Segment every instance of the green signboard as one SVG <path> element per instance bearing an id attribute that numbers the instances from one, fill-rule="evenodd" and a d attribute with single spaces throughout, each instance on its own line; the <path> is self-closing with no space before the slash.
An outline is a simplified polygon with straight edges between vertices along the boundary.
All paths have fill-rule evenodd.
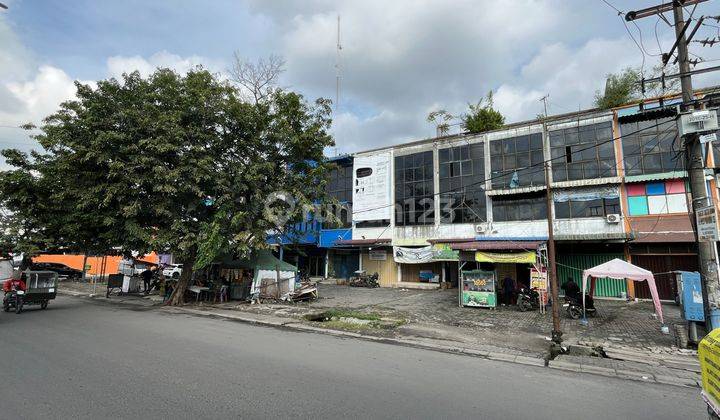
<path id="1" fill-rule="evenodd" d="M 491 271 L 473 270 L 468 271 L 462 271 L 461 276 L 462 287 L 460 289 L 460 306 L 489 307 L 493 308 L 497 306 L 495 273 Z"/>

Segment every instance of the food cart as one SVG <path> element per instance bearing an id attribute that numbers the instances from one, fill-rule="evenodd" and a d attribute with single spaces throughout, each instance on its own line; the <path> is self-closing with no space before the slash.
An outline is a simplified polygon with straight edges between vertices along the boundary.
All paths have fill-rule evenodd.
<path id="1" fill-rule="evenodd" d="M 496 276 L 494 271 L 475 270 L 461 271 L 461 287 L 459 287 L 459 305 L 462 307 L 466 306 L 477 307 L 495 308 L 497 306 L 496 285 Z"/>

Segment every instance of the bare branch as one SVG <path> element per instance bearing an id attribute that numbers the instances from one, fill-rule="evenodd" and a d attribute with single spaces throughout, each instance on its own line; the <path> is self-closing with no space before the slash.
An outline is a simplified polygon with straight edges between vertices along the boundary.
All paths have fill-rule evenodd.
<path id="1" fill-rule="evenodd" d="M 260 58 L 256 62 L 252 62 L 244 58 L 236 51 L 234 55 L 233 65 L 229 72 L 232 80 L 241 88 L 241 92 L 245 99 L 250 102 L 259 103 L 266 99 L 272 90 L 277 84 L 279 77 L 284 71 L 285 61 L 282 57 L 275 55 L 271 55 L 266 58 Z"/>

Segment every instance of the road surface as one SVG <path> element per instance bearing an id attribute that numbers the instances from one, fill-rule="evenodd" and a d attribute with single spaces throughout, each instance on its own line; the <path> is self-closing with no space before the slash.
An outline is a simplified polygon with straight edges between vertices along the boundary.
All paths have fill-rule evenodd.
<path id="1" fill-rule="evenodd" d="M 94 302 L 81 298 L 59 297 L 44 311 L 32 309 L 19 315 L 0 313 L 0 356 L 2 360 L 0 418 L 218 418 L 222 417 L 265 418 L 291 417 L 312 418 L 474 418 L 501 419 L 701 419 L 707 416 L 698 390 L 571 373 L 372 342 L 248 325 L 236 322 L 168 313 L 163 310 L 138 308 Z"/>

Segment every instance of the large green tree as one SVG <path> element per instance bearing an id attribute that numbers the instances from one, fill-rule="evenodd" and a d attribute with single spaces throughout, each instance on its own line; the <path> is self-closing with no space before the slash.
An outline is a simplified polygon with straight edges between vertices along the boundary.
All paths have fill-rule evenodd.
<path id="1" fill-rule="evenodd" d="M 59 111 L 45 119 L 36 138 L 44 149 L 27 155 L 16 151 L 3 151 L 13 169 L 0 174 L 1 204 L 34 229 L 28 231 L 31 241 L 84 250 L 100 251 L 119 246 L 125 253 L 157 251 L 172 252 L 186 267 L 170 303 L 179 304 L 194 271 L 226 253 L 243 254 L 265 245 L 266 233 L 282 222 L 300 219 L 306 206 L 322 197 L 327 166 L 323 161 L 323 150 L 334 143 L 327 131 L 331 122 L 329 102 L 321 99 L 310 105 L 298 94 L 275 89 L 261 101 L 251 103 L 241 100 L 237 90 L 200 67 L 183 75 L 163 68 L 145 79 L 137 73 L 98 82 L 96 88 L 77 83 L 77 99 L 62 104 Z"/>

